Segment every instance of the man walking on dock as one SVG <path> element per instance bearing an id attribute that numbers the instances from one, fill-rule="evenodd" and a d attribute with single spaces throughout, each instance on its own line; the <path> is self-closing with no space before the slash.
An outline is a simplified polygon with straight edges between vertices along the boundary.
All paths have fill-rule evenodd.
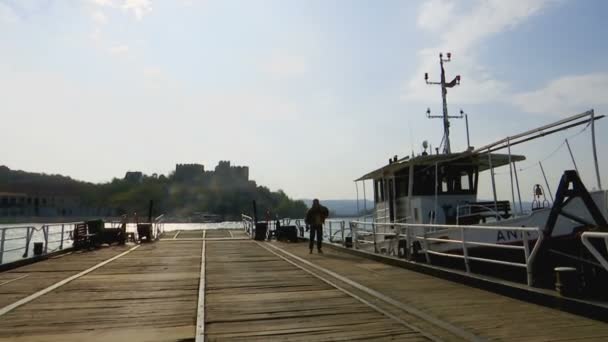
<path id="1" fill-rule="evenodd" d="M 317 247 L 318 253 L 322 253 L 323 225 L 326 219 L 329 215 L 328 209 L 320 204 L 318 199 L 314 199 L 311 207 L 308 211 L 306 215 L 305 222 L 310 228 L 309 245 L 311 255 L 313 250 L 314 244 L 315 234 L 317 238 Z"/>

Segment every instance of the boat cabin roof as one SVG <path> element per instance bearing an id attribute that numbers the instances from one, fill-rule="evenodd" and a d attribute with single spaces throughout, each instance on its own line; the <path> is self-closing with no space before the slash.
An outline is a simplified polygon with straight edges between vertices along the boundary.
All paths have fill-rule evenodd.
<path id="1" fill-rule="evenodd" d="M 361 181 L 371 179 L 377 179 L 385 176 L 394 174 L 412 165 L 419 166 L 430 166 L 438 163 L 442 165 L 469 166 L 476 166 L 480 172 L 490 169 L 488 154 L 487 152 L 479 153 L 468 151 L 463 152 L 446 154 L 438 154 L 420 155 L 412 158 L 408 157 L 398 160 L 366 174 L 354 181 Z M 509 154 L 490 153 L 492 165 L 495 168 L 509 164 Z M 517 162 L 525 160 L 525 156 L 511 154 L 511 161 Z"/>

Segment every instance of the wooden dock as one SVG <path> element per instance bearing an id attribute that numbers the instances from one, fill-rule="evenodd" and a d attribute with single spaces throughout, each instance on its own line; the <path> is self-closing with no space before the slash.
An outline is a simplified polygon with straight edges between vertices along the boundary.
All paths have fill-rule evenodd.
<path id="1" fill-rule="evenodd" d="M 0 341 L 201 341 L 205 340 L 278 341 L 390 340 L 409 341 L 515 340 L 520 341 L 608 341 L 608 324 L 389 265 L 329 248 L 322 254 L 309 254 L 306 243 L 257 242 L 248 239 L 241 230 L 223 230 L 167 232 L 157 243 L 104 248 L 95 251 L 75 252 L 5 272 L 0 274 Z"/>

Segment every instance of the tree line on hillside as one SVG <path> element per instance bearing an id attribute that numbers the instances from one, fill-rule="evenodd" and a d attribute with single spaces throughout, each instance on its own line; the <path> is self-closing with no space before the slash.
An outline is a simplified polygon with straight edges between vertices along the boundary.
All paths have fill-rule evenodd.
<path id="1" fill-rule="evenodd" d="M 281 190 L 274 192 L 263 186 L 257 186 L 253 180 L 244 185 L 224 178 L 220 183 L 208 184 L 196 179 L 185 181 L 176 179 L 174 173 L 167 175 L 142 175 L 137 181 L 115 178 L 110 182 L 98 184 L 80 181 L 64 176 L 11 170 L 7 167 L 0 165 L 0 192 L 6 192 L 63 196 L 78 196 L 81 205 L 96 208 L 112 208 L 118 215 L 147 212 L 150 199 L 154 202 L 154 214 L 162 213 L 176 217 L 190 217 L 202 213 L 221 215 L 226 219 L 240 219 L 240 213 L 251 214 L 253 200 L 257 203 L 258 213 L 260 217 L 268 210 L 280 217 L 304 217 L 308 206 L 302 201 L 292 200 Z"/>

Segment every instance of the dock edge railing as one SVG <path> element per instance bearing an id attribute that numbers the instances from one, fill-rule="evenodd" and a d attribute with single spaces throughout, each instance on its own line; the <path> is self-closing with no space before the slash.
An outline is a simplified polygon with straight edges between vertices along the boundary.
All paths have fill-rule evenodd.
<path id="1" fill-rule="evenodd" d="M 255 226 L 253 218 L 247 215 L 243 214 L 241 215 L 243 226 L 243 230 L 244 228 L 245 233 L 251 237 L 255 236 L 254 235 Z"/>
<path id="2" fill-rule="evenodd" d="M 581 236 L 581 240 L 584 245 L 589 251 L 598 261 L 603 267 L 608 272 L 608 262 L 604 256 L 599 252 L 589 239 L 602 239 L 608 253 L 608 233 L 604 232 L 583 232 Z"/>
<path id="3" fill-rule="evenodd" d="M 0 265 L 5 263 L 6 255 L 12 252 L 23 251 L 22 258 L 28 258 L 34 242 L 43 242 L 43 254 L 71 247 L 73 233 L 75 226 L 79 222 L 68 222 L 70 223 L 48 224 L 44 224 L 39 227 L 31 226 L 24 226 L 0 227 Z M 21 258 L 13 258 L 16 259 L 8 262 L 18 260 Z"/>
<path id="4" fill-rule="evenodd" d="M 357 221 L 350 221 L 353 238 L 353 248 L 358 249 L 360 244 L 373 244 L 373 252 L 378 254 L 378 237 L 385 236 L 390 236 L 397 241 L 397 248 L 399 248 L 399 241 L 404 237 L 406 242 L 405 254 L 409 256 L 413 248 L 413 241 L 418 241 L 427 263 L 432 265 L 432 255 L 463 259 L 466 272 L 471 274 L 470 261 L 474 261 L 518 267 L 526 269 L 528 287 L 534 284 L 533 269 L 534 261 L 542 243 L 544 236 L 539 227 L 519 227 L 464 225 L 422 224 L 400 223 L 373 223 Z M 521 245 L 491 243 L 475 241 L 467 237 L 466 232 L 472 230 L 495 231 L 506 231 L 521 232 L 522 241 Z M 470 246 L 490 247 L 502 249 L 521 250 L 524 255 L 524 263 L 486 258 L 470 256 L 468 252 Z M 450 243 L 460 245 L 462 249 L 462 254 L 457 254 L 432 250 L 429 246 L 434 243 Z M 429 237 L 430 232 L 454 230 L 460 231 L 459 238 L 453 238 Z M 527 235 L 535 232 L 537 237 L 532 250 L 529 243 L 534 240 Z M 389 227 L 395 231 L 389 232 L 380 232 L 378 227 Z M 371 231 L 367 229 L 360 229 L 360 226 L 371 226 Z M 372 235 L 372 241 L 363 238 Z"/>

